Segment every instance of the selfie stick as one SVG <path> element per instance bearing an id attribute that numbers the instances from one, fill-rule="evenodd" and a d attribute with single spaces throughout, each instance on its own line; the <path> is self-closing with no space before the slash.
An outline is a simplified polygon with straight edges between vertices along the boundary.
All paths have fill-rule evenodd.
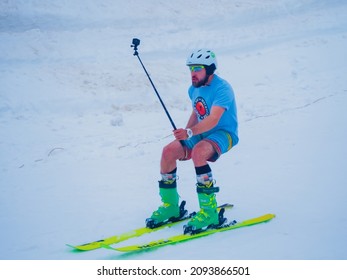
<path id="1" fill-rule="evenodd" d="M 132 55 L 137 56 L 137 57 L 145 72 L 156 94 L 167 116 L 168 117 L 171 124 L 175 131 L 177 129 L 168 111 L 157 90 L 148 73 L 146 69 L 139 56 L 138 51 L 138 47 L 140 43 L 140 40 L 136 38 L 135 37 L 132 41 L 132 43 L 131 47 L 135 48 L 134 49 L 134 54 Z M 182 141 L 181 142 L 182 144 Z"/>

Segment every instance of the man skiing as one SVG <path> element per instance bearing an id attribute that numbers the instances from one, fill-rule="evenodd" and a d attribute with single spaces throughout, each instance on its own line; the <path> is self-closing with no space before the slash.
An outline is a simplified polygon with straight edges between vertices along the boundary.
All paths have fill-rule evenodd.
<path id="1" fill-rule="evenodd" d="M 188 91 L 192 104 L 192 112 L 185 128 L 175 129 L 173 133 L 176 139 L 163 148 L 160 166 L 161 179 L 159 183 L 159 193 L 163 203 L 152 215 L 147 221 L 147 225 L 151 224 L 152 227 L 180 218 L 179 196 L 177 190 L 176 174 L 177 168 L 177 160 L 187 160 L 192 159 L 195 167 L 197 183 L 197 192 L 200 210 L 196 215 L 192 217 L 185 227 L 185 232 L 191 232 L 203 230 L 210 227 L 218 226 L 219 222 L 216 197 L 219 188 L 214 186 L 214 181 L 208 161 L 214 162 L 224 153 L 228 151 L 238 143 L 238 127 L 236 103 L 232 88 L 227 82 L 214 73 L 217 68 L 217 61 L 214 53 L 208 49 L 199 49 L 191 54 L 187 59 L 186 65 L 190 68 L 192 83 Z"/>

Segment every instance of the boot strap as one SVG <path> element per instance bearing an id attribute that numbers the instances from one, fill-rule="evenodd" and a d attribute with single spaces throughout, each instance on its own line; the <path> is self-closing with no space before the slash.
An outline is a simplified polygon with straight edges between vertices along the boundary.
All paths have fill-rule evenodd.
<path id="1" fill-rule="evenodd" d="M 177 184 L 176 180 L 171 183 L 166 183 L 166 182 L 161 180 L 160 182 L 159 180 L 159 188 L 168 189 L 177 188 Z"/>
<path id="2" fill-rule="evenodd" d="M 208 195 L 219 192 L 219 187 L 206 187 L 205 185 L 197 184 L 197 193 L 203 193 Z"/>

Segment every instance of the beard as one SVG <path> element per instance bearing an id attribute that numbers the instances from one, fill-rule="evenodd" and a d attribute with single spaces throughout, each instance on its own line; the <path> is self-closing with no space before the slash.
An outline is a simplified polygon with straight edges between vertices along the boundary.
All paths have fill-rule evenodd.
<path id="1" fill-rule="evenodd" d="M 196 78 L 192 78 L 192 85 L 196 88 L 198 88 L 202 86 L 206 85 L 207 82 L 209 77 L 207 74 L 204 79 L 199 80 Z"/>

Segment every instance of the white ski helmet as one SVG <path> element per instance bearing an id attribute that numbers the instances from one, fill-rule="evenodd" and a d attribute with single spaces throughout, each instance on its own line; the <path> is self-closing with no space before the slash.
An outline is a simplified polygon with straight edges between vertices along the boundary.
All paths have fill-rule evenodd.
<path id="1" fill-rule="evenodd" d="M 192 52 L 190 56 L 188 56 L 186 63 L 187 66 L 192 65 L 200 65 L 211 66 L 214 64 L 215 69 L 217 69 L 217 62 L 215 53 L 209 49 L 199 49 L 193 52 Z"/>

